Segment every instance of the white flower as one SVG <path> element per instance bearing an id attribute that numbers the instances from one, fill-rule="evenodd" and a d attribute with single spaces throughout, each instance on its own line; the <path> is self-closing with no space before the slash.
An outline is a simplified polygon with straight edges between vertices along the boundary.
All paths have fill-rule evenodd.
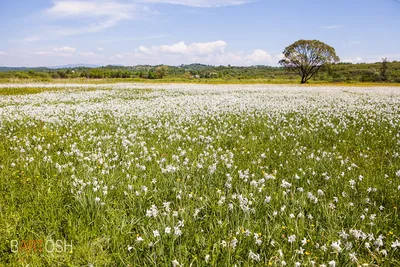
<path id="1" fill-rule="evenodd" d="M 164 232 L 167 234 L 170 234 L 171 232 L 171 227 L 166 227 Z"/>
<path id="2" fill-rule="evenodd" d="M 333 259 L 332 261 L 329 261 L 328 265 L 329 263 L 329 267 L 336 267 L 336 263 Z"/>
<path id="3" fill-rule="evenodd" d="M 400 247 L 400 242 L 397 240 L 395 241 L 391 244 L 391 247 L 395 249 L 399 247 Z"/>
<path id="4" fill-rule="evenodd" d="M 199 214 L 201 210 L 197 208 L 196 208 L 194 212 L 193 217 L 196 218 L 198 214 Z M 229 209 L 233 209 L 233 205 L 231 204 L 228 205 L 229 208 L 230 206 L 229 205 L 232 205 L 232 208 Z"/>
<path id="5" fill-rule="evenodd" d="M 208 262 L 210 260 L 210 256 L 208 253 L 205 257 L 205 261 Z"/>
<path id="6" fill-rule="evenodd" d="M 260 255 L 256 253 L 255 253 L 250 250 L 249 253 L 249 258 L 252 260 L 256 261 L 260 261 Z"/>
<path id="7" fill-rule="evenodd" d="M 166 211 L 169 212 L 170 210 L 170 202 L 163 202 L 163 206 Z"/>
<path id="8" fill-rule="evenodd" d="M 232 247 L 230 248 L 236 248 L 238 241 L 235 237 L 231 240 L 230 246 Z"/>
<path id="9" fill-rule="evenodd" d="M 158 230 L 154 230 L 153 233 L 154 237 L 159 237 L 160 235 L 159 231 Z"/>
<path id="10" fill-rule="evenodd" d="M 152 205 L 150 209 L 146 211 L 146 216 L 149 217 L 155 217 L 153 218 L 157 217 L 158 213 L 158 209 L 157 206 L 153 205 Z"/>
<path id="11" fill-rule="evenodd" d="M 347 239 L 349 235 L 343 230 L 339 233 L 339 235 L 340 237 L 346 240 Z"/>
<path id="12" fill-rule="evenodd" d="M 293 185 L 285 180 L 282 180 L 281 187 L 285 188 L 289 188 Z"/>
<path id="13" fill-rule="evenodd" d="M 180 227 L 184 227 L 184 220 L 181 221 L 180 219 L 178 222 L 178 225 L 176 226 Z"/>
<path id="14" fill-rule="evenodd" d="M 128 246 L 128 252 L 132 252 L 130 251 L 134 248 L 132 246 Z"/>
<path id="15" fill-rule="evenodd" d="M 179 262 L 175 259 L 175 260 L 172 261 L 172 263 L 173 267 L 181 266 Z"/>
<path id="16" fill-rule="evenodd" d="M 100 202 L 101 199 L 98 197 L 96 197 L 95 200 L 95 202 Z"/>
<path id="17" fill-rule="evenodd" d="M 341 242 L 339 241 L 341 240 L 334 242 L 331 244 L 332 249 L 335 250 L 336 254 L 337 253 L 341 252 L 342 248 L 340 246 Z"/>
<path id="18" fill-rule="evenodd" d="M 178 228 L 180 227 L 174 227 L 174 235 L 179 236 L 183 235 L 182 234 L 182 231 Z"/>
<path id="19" fill-rule="evenodd" d="M 288 237 L 288 242 L 291 243 L 295 242 L 296 238 L 296 236 L 294 235 L 292 235 Z"/>
<path id="20" fill-rule="evenodd" d="M 356 253 L 349 253 L 350 260 L 354 262 L 358 261 L 357 256 L 356 258 Z"/>
<path id="21" fill-rule="evenodd" d="M 305 250 L 301 247 L 300 246 L 299 250 L 295 251 L 297 252 L 297 254 L 303 255 Z"/>

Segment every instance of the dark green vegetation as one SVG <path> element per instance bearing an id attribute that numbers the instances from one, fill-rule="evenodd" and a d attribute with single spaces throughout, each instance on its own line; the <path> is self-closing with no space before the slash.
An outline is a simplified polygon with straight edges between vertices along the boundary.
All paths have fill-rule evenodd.
<path id="1" fill-rule="evenodd" d="M 254 83 L 258 82 L 263 83 L 296 83 L 300 80 L 297 73 L 281 67 L 259 66 L 244 67 L 228 66 L 213 66 L 198 64 L 190 64 L 192 65 L 169 66 L 164 67 L 143 65 L 139 66 L 108 66 L 96 68 L 79 67 L 64 69 L 34 68 L 4 68 L 0 67 L 0 82 L 6 83 L 31 80 L 38 81 L 62 81 L 66 79 L 111 79 L 117 81 L 145 81 L 152 80 L 176 82 L 228 82 L 239 83 L 243 82 Z M 311 81 L 318 83 L 340 83 L 347 82 L 351 83 L 360 82 L 383 82 L 400 83 L 400 62 L 394 61 L 384 63 L 380 62 L 369 64 L 360 64 L 340 63 L 331 65 L 327 65 L 321 68 Z"/>

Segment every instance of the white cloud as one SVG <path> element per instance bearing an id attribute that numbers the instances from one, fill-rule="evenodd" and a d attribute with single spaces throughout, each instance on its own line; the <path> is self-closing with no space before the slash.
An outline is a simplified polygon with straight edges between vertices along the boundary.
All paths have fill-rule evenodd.
<path id="1" fill-rule="evenodd" d="M 33 53 L 36 55 L 48 55 L 53 54 L 53 52 L 47 51 L 40 51 Z"/>
<path id="2" fill-rule="evenodd" d="M 341 60 L 341 62 L 348 63 L 360 63 L 365 62 L 362 58 L 358 57 L 354 57 L 356 58 L 348 58 Z"/>
<path id="3" fill-rule="evenodd" d="M 223 53 L 227 43 L 223 41 L 214 41 L 216 42 L 196 43 L 186 44 L 185 42 L 181 42 L 171 45 L 151 46 L 153 47 L 148 48 L 144 46 L 140 46 L 137 50 L 137 52 L 148 54 L 165 54 L 188 55 L 208 55 L 218 53 Z"/>
<path id="4" fill-rule="evenodd" d="M 272 58 L 268 53 L 262 50 L 254 50 L 254 52 L 246 57 L 247 61 L 252 64 L 258 63 L 262 64 L 266 62 L 270 62 Z"/>
<path id="5" fill-rule="evenodd" d="M 342 28 L 345 26 L 343 25 L 332 25 L 328 26 L 324 26 L 321 28 L 326 29 L 333 29 Z"/>
<path id="6" fill-rule="evenodd" d="M 198 43 L 194 43 L 187 45 L 183 41 L 172 45 L 164 45 L 157 47 L 152 47 L 152 50 L 157 52 L 174 54 L 193 55 L 207 55 L 215 53 L 223 53 L 227 43 L 223 41 L 214 41 L 216 42 Z"/>
<path id="7" fill-rule="evenodd" d="M 389 54 L 380 54 L 382 55 L 376 54 L 364 55 L 362 58 L 358 56 L 359 57 L 349 57 L 342 60 L 341 61 L 341 62 L 348 63 L 354 63 L 352 64 L 361 63 L 371 63 L 382 62 L 383 57 L 384 58 L 387 58 L 388 61 L 399 61 L 400 59 L 400 54 L 393 54 L 387 53 Z"/>
<path id="8" fill-rule="evenodd" d="M 90 17 L 111 17 L 117 19 L 126 19 L 131 17 L 129 10 L 135 7 L 131 4 L 122 4 L 117 2 L 96 0 L 85 1 L 69 0 L 57 0 L 52 7 L 46 10 L 46 13 L 53 17 L 58 18 L 56 19 L 70 17 L 70 18 L 83 17 L 87 18 Z"/>
<path id="9" fill-rule="evenodd" d="M 56 48 L 53 49 L 53 51 L 58 52 L 72 53 L 76 51 L 76 48 L 65 46 L 64 47 Z"/>
<path id="10" fill-rule="evenodd" d="M 153 3 L 161 3 L 174 4 L 190 6 L 197 7 L 217 7 L 230 6 L 246 4 L 251 2 L 251 0 L 142 0 L 142 2 Z"/>
<path id="11" fill-rule="evenodd" d="M 90 0 L 86 1 L 70 0 L 57 0 L 53 2 L 53 6 L 45 11 L 46 15 L 53 19 L 78 19 L 90 20 L 86 25 L 84 24 L 76 28 L 65 28 L 63 27 L 55 29 L 55 33 L 60 36 L 67 36 L 98 32 L 105 29 L 113 27 L 122 21 L 135 18 L 141 14 L 149 13 L 151 12 L 147 7 L 138 5 L 128 2 L 122 2 L 110 0 Z"/>
<path id="12" fill-rule="evenodd" d="M 141 46 L 136 50 L 139 52 L 146 53 L 150 53 L 151 52 L 150 49 L 147 48 L 143 46 Z"/>
<path id="13" fill-rule="evenodd" d="M 95 48 L 99 51 L 104 51 L 104 49 L 100 47 Z"/>
<path id="14" fill-rule="evenodd" d="M 265 51 L 260 49 L 255 50 L 250 53 L 246 53 L 242 51 L 231 53 L 225 51 L 227 44 L 225 41 L 220 40 L 220 41 L 211 42 L 186 44 L 185 41 L 170 45 L 164 45 L 148 47 L 142 46 L 138 47 L 132 55 L 125 54 L 124 60 L 129 60 L 132 62 L 141 62 L 139 64 L 167 64 L 176 65 L 184 63 L 200 63 L 216 65 L 276 65 L 280 58 L 281 54 L 277 56 L 272 56 Z"/>
<path id="15" fill-rule="evenodd" d="M 339 62 L 347 63 L 351 63 L 355 64 L 360 63 L 371 63 L 382 62 L 382 59 L 386 57 L 389 62 L 392 61 L 399 61 L 400 59 L 400 54 L 389 54 L 383 55 L 371 54 L 369 55 L 365 55 L 362 57 L 349 57 L 342 60 Z"/>
<path id="16" fill-rule="evenodd" d="M 32 42 L 39 41 L 40 39 L 40 37 L 36 36 L 29 36 L 25 38 L 24 37 L 23 42 Z"/>
<path id="17" fill-rule="evenodd" d="M 57 56 L 68 57 L 74 55 L 75 51 L 76 53 L 76 48 L 71 47 L 67 46 L 62 46 L 64 47 L 57 47 L 50 50 L 45 50 L 34 52 L 35 55 L 46 56 Z"/>
<path id="18" fill-rule="evenodd" d="M 0 51 L 0 56 L 3 55 L 7 55 L 7 53 L 3 51 Z"/>

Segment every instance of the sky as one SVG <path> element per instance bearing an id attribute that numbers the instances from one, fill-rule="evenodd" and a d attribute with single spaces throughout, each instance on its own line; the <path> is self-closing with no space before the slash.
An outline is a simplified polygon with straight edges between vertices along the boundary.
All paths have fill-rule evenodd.
<path id="1" fill-rule="evenodd" d="M 378 62 L 385 56 L 389 61 L 400 60 L 400 0 L 215 0 L 17 0 L 0 0 L 0 66 L 19 67 L 55 66 L 69 64 L 118 65 L 161 64 L 174 65 L 200 63 L 214 65 L 235 65 L 239 66 L 260 65 L 277 66 L 285 47 L 300 39 L 317 39 L 335 48 L 342 62 L 358 63 L 363 62 Z"/>

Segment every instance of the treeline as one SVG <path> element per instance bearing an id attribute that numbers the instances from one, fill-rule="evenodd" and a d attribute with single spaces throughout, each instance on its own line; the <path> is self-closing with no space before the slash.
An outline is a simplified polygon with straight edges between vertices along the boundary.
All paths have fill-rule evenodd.
<path id="1" fill-rule="evenodd" d="M 0 79 L 38 79 L 43 80 L 81 78 L 96 79 L 111 79 L 116 78 L 125 79 L 129 78 L 148 79 L 162 79 L 169 78 L 192 79 L 221 79 L 230 80 L 234 79 L 241 80 L 251 79 L 278 80 L 298 80 L 299 78 L 297 73 L 281 67 L 257 66 L 245 67 L 229 66 L 214 66 L 199 64 L 189 64 L 191 65 L 169 66 L 151 66 L 145 65 L 125 67 L 126 66 L 107 66 L 95 68 L 82 67 L 58 69 L 41 68 L 21 69 L 0 68 Z M 400 83 L 400 62 L 395 61 L 391 62 L 380 62 L 368 64 L 359 64 L 341 63 L 325 66 L 313 79 L 314 81 L 337 82 L 391 82 Z"/>

